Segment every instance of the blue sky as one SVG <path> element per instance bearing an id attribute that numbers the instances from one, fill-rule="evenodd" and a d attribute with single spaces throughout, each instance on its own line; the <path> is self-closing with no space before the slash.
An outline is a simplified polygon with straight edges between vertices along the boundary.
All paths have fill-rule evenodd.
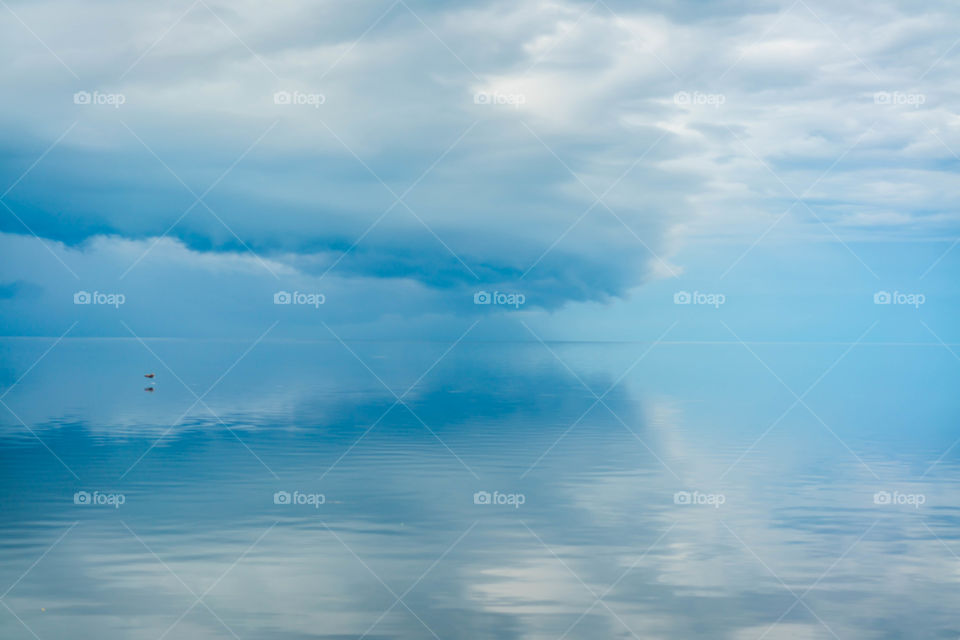
<path id="1" fill-rule="evenodd" d="M 875 319 L 900 337 L 949 340 L 956 299 L 958 214 L 957 6 L 949 2 L 755 3 L 361 2 L 335 5 L 186 2 L 145 7 L 109 1 L 92 4 L 8 2 L 0 29 L 3 85 L 13 88 L 0 106 L 0 256 L 0 319 L 4 335 L 177 336 L 255 337 L 276 321 L 277 336 L 328 338 L 323 322 L 356 337 L 414 336 L 454 339 L 479 318 L 478 336 L 530 339 L 519 319 L 546 337 L 576 339 L 653 339 L 676 320 L 688 334 L 711 336 L 724 330 L 717 317 L 764 339 L 854 339 Z M 678 291 L 722 293 L 723 308 L 675 305 Z M 523 293 L 523 307 L 473 304 L 477 291 Z M 273 304 L 278 291 L 324 294 L 323 307 Z M 873 305 L 874 292 L 924 294 L 924 305 Z M 79 291 L 123 295 L 123 305 L 73 304 Z"/>

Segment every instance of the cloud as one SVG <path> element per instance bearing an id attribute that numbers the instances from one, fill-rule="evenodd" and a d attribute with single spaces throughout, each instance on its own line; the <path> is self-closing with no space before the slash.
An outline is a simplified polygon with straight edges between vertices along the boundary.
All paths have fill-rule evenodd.
<path id="1" fill-rule="evenodd" d="M 192 252 L 245 255 L 313 277 L 393 281 L 435 294 L 420 308 L 446 312 L 443 300 L 482 287 L 522 287 L 544 308 L 623 297 L 641 283 L 682 270 L 669 259 L 689 236 L 723 237 L 749 243 L 797 201 L 804 200 L 782 224 L 782 233 L 809 232 L 823 222 L 869 238 L 904 232 L 930 237 L 956 226 L 954 182 L 960 138 L 951 73 L 958 67 L 951 28 L 956 10 L 943 6 L 921 14 L 896 2 L 861 4 L 856 16 L 816 5 L 675 4 L 645 9 L 618 3 L 581 4 L 545 1 L 521 5 L 508 3 L 353 5 L 348 9 L 299 3 L 269 9 L 250 3 L 141 10 L 110 1 L 78 11 L 62 2 L 12 6 L 37 37 L 14 20 L 0 28 L 13 62 L 0 72 L 5 83 L 18 88 L 0 110 L 0 126 L 9 142 L 0 160 L 9 188 L 0 232 L 39 235 L 75 247 L 169 238 Z M 165 259 L 195 265 L 194 253 L 174 252 Z M 90 105 L 73 102 L 78 90 L 91 95 Z"/>

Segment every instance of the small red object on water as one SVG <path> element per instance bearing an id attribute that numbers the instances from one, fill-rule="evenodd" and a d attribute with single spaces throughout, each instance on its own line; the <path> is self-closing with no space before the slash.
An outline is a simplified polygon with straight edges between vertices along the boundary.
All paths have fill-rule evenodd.
<path id="1" fill-rule="evenodd" d="M 155 374 L 153 373 L 148 373 L 150 374 L 145 374 L 144 377 L 148 378 L 152 378 L 151 379 L 155 377 Z"/>

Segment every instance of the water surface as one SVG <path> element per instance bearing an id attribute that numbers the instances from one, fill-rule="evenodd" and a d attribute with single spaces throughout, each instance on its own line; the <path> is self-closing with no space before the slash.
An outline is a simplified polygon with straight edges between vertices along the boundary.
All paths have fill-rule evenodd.
<path id="1" fill-rule="evenodd" d="M 938 345 L 836 344 L 547 343 L 319 342 L 219 341 L 65 339 L 38 362 L 52 340 L 1 340 L 0 492 L 0 636 L 7 638 L 274 638 L 784 638 L 957 638 L 960 634 L 960 514 L 957 386 L 960 364 Z M 74 504 L 78 493 L 123 504 Z M 157 373 L 153 391 L 145 391 L 149 370 Z"/>

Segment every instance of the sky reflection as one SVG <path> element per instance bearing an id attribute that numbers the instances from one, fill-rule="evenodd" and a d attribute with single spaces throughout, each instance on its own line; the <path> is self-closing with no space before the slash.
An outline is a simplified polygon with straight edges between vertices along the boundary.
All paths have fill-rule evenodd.
<path id="1" fill-rule="evenodd" d="M 412 389 L 401 406 L 376 377 L 401 394 L 445 351 L 443 344 L 354 343 L 355 356 L 337 342 L 305 344 L 263 343 L 205 398 L 214 414 L 198 406 L 169 427 L 196 399 L 137 341 L 97 341 L 99 358 L 136 366 L 90 366 L 90 342 L 68 340 L 6 399 L 15 413 L 26 413 L 49 451 L 8 414 L 3 423 L 3 579 L 13 587 L 3 602 L 43 637 L 96 633 L 104 638 L 211 637 L 276 638 L 411 637 L 587 638 L 592 637 L 779 638 L 945 636 L 956 631 L 957 457 L 949 448 L 951 409 L 944 403 L 925 403 L 908 358 L 879 367 L 875 346 L 860 347 L 843 359 L 846 370 L 809 395 L 810 410 L 797 405 L 743 457 L 746 440 L 756 440 L 793 400 L 747 351 L 727 345 L 724 371 L 701 369 L 687 346 L 666 344 L 653 349 L 614 387 L 614 382 L 650 345 L 460 343 Z M 200 395 L 246 345 L 228 342 L 199 354 L 190 341 L 150 341 L 150 349 Z M 769 362 L 811 382 L 843 348 L 768 349 Z M 879 415 L 908 395 L 921 407 L 911 438 L 889 433 Z M 884 387 L 902 390 L 849 420 L 850 404 L 871 397 L 863 390 Z M 42 344 L 7 340 L 1 345 L 9 362 L 26 362 Z M 73 504 L 76 491 L 124 495 L 122 506 Z M 523 505 L 474 504 L 477 491 L 524 495 Z M 323 504 L 274 504 L 277 491 L 323 494 Z M 139 375 L 157 369 L 157 392 L 144 394 Z M 12 614 L 0 620 L 10 635 L 24 630 Z M 676 493 L 690 491 L 692 504 L 676 504 Z M 893 504 L 876 504 L 875 493 L 887 491 Z M 958 377 L 927 365 L 926 376 Z M 62 536 L 21 582 L 16 579 Z M 599 395 L 613 386 L 600 405 L 578 378 Z M 895 503 L 920 494 L 924 504 Z M 38 397 L 61 386 L 66 393 Z M 19 377 L 12 366 L 5 384 Z"/>

